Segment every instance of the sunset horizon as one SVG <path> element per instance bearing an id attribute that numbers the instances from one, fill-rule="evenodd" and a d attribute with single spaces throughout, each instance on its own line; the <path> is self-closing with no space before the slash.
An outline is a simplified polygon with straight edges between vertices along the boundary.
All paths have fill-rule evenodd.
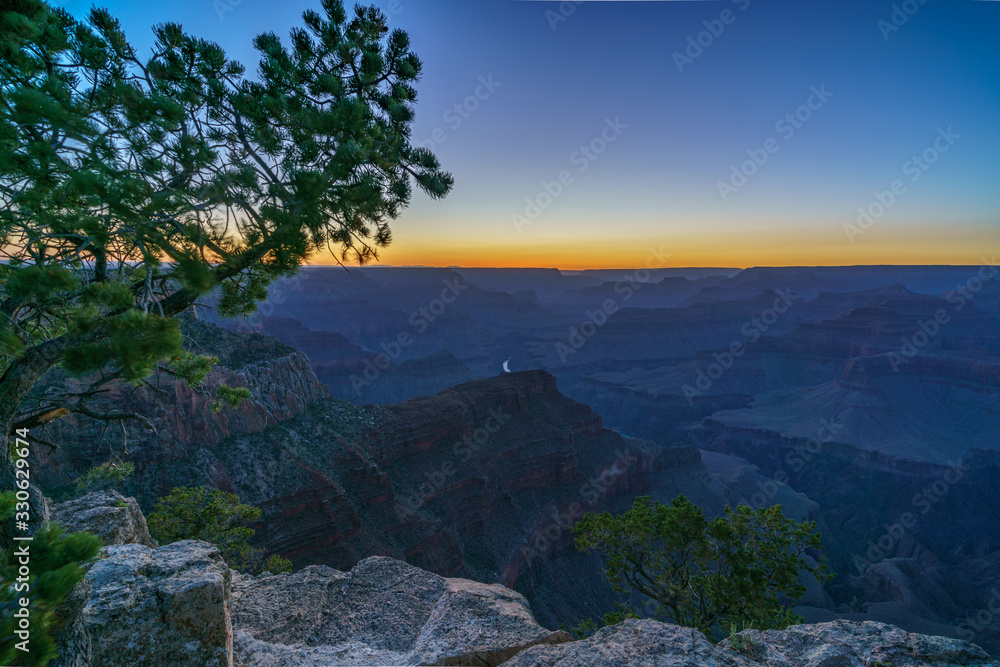
<path id="1" fill-rule="evenodd" d="M 835 4 L 726 0 L 722 2 L 558 2 L 380 0 L 389 30 L 406 30 L 423 65 L 410 138 L 414 146 L 430 150 L 455 180 L 451 193 L 441 200 L 414 188 L 412 200 L 390 224 L 392 244 L 378 249 L 381 263 L 396 265 L 551 266 L 573 269 L 644 265 L 649 246 L 667 248 L 674 266 L 974 264 L 1000 247 L 1000 165 L 994 156 L 1000 141 L 1000 101 L 991 75 L 1000 65 L 995 2 L 913 3 L 912 14 L 895 12 L 894 4 L 856 0 Z M 259 57 L 247 36 L 270 31 L 283 40 L 303 10 L 319 5 L 317 0 L 289 0 L 280 11 L 250 2 L 185 0 L 167 4 L 138 4 L 112 0 L 107 4 L 142 54 L 151 52 L 151 25 L 174 20 L 197 36 L 216 42 L 257 77 Z M 91 5 L 83 0 L 63 0 L 64 8 L 82 18 Z M 316 255 L 309 263 L 333 263 L 332 256 Z"/>

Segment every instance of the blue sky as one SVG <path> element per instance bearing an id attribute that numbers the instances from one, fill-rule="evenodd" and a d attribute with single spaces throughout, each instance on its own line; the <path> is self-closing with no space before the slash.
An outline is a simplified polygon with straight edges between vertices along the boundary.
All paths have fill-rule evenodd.
<path id="1" fill-rule="evenodd" d="M 584 267 L 641 265 L 651 246 L 667 246 L 676 265 L 927 263 L 977 264 L 1000 246 L 1000 38 L 1000 2 L 967 0 L 798 2 L 756 0 L 555 2 L 504 0 L 377 0 L 393 26 L 406 30 L 425 66 L 413 138 L 430 144 L 457 181 L 453 195 L 436 203 L 419 194 L 394 227 L 395 242 L 382 256 L 385 263 Z M 165 3 L 107 2 L 135 44 L 148 49 L 151 25 L 168 20 L 182 23 L 189 32 L 214 40 L 251 68 L 257 62 L 249 43 L 256 33 L 271 30 L 283 37 L 318 0 L 267 3 L 257 0 L 177 0 Z M 901 193 L 861 234 L 850 232 L 862 209 L 878 212 L 878 193 L 891 192 L 893 181 L 901 181 Z M 82 0 L 69 0 L 63 5 L 80 15 L 90 6 Z M 934 164 L 912 164 L 926 152 Z"/>

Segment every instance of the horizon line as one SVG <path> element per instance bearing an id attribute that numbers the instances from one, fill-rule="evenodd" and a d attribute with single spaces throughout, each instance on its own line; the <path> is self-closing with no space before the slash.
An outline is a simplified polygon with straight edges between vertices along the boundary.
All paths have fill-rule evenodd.
<path id="1" fill-rule="evenodd" d="M 477 266 L 410 264 L 388 264 L 376 263 L 360 265 L 305 263 L 299 268 L 343 268 L 348 269 L 383 268 L 468 269 L 523 270 L 552 270 L 573 272 L 596 271 L 609 271 L 646 269 L 651 271 L 707 269 L 730 270 L 807 268 L 878 268 L 885 267 L 908 268 L 942 268 L 946 267 L 957 268 L 981 266 L 983 264 L 952 264 L 944 263 L 922 264 L 902 264 L 884 263 L 862 264 L 794 264 L 780 265 L 756 264 L 744 266 L 690 265 L 666 266 L 659 267 L 637 266 L 577 268 L 561 268 L 554 266 Z"/>

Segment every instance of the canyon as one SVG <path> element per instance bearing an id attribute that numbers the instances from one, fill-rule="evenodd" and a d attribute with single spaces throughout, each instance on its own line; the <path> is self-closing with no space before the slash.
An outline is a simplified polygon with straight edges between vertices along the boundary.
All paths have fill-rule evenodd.
<path id="1" fill-rule="evenodd" d="M 239 408 L 215 411 L 208 396 L 160 377 L 151 388 L 123 389 L 109 399 L 152 418 L 157 434 L 128 424 L 124 438 L 82 418 L 47 423 L 42 436 L 61 448 L 39 455 L 43 489 L 58 499 L 73 496 L 76 476 L 125 448 L 137 471 L 121 488 L 146 510 L 173 486 L 202 484 L 234 492 L 265 510 L 256 535 L 261 545 L 290 557 L 297 569 L 319 564 L 343 570 L 372 555 L 394 557 L 435 573 L 503 584 L 525 595 L 541 623 L 554 627 L 603 614 L 617 599 L 601 579 L 600 561 L 574 550 L 570 527 L 583 511 L 624 511 L 639 494 L 666 501 L 682 493 L 712 515 L 733 504 L 781 505 L 788 516 L 817 521 L 837 578 L 801 599 L 798 611 L 813 623 L 841 619 L 890 623 L 909 631 L 963 638 L 1000 652 L 1000 632 L 988 605 L 1000 583 L 1000 447 L 1000 312 L 992 267 L 813 267 L 560 273 L 552 270 L 374 268 L 309 268 L 274 285 L 259 314 L 237 321 L 217 319 L 210 298 L 184 321 L 191 345 L 221 358 L 207 385 L 248 386 L 253 396 Z"/>

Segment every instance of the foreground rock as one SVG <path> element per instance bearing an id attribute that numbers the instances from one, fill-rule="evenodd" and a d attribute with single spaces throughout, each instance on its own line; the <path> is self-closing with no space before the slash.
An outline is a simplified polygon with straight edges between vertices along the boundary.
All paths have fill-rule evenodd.
<path id="1" fill-rule="evenodd" d="M 992 659 L 979 647 L 964 641 L 907 633 L 892 626 L 871 622 L 836 621 L 822 624 L 794 626 L 782 631 L 744 631 L 714 646 L 700 632 L 650 620 L 631 619 L 603 629 L 588 639 L 554 646 L 536 646 L 523 651 L 506 663 L 505 667 L 940 667 L 956 665 L 971 667 L 1000 667 L 1000 662 Z"/>
<path id="2" fill-rule="evenodd" d="M 150 536 L 145 518 L 135 498 L 127 498 L 114 491 L 104 491 L 89 494 L 80 498 L 56 504 L 52 507 L 51 520 L 61 525 L 66 533 L 85 531 L 98 536 L 106 546 L 130 544 L 140 544 L 150 547 L 156 547 L 157 543 Z"/>
<path id="3" fill-rule="evenodd" d="M 323 566 L 311 566 L 294 574 L 236 577 L 232 599 L 235 663 L 247 667 L 353 665 L 498 665 L 530 645 L 568 641 L 566 632 L 550 632 L 537 624 L 523 596 L 502 586 L 441 577 L 390 558 L 374 557 L 362 560 L 348 574 Z"/>
<path id="4" fill-rule="evenodd" d="M 748 630 L 737 634 L 738 639 L 726 640 L 719 645 L 743 652 L 760 663 L 776 667 L 823 667 L 835 665 L 847 667 L 933 667 L 952 665 L 1000 667 L 1000 661 L 993 659 L 980 647 L 962 640 L 909 633 L 890 625 L 871 621 L 861 622 L 838 620 L 826 623 L 794 626 L 782 631 L 766 631 Z"/>
<path id="5" fill-rule="evenodd" d="M 524 597 L 503 586 L 442 577 L 387 557 L 362 559 L 349 573 L 313 565 L 293 574 L 249 576 L 231 572 L 215 546 L 191 539 L 157 548 L 137 543 L 109 546 L 59 610 L 62 628 L 57 638 L 59 656 L 52 667 L 118 667 L 124 665 L 167 667 L 324 667 L 338 665 L 452 665 L 528 667 L 945 667 L 1000 667 L 979 647 L 964 641 L 908 633 L 884 623 L 844 621 L 790 627 L 783 631 L 745 631 L 714 646 L 697 631 L 649 620 L 628 620 L 575 643 L 565 632 L 551 632 L 538 625 Z M 70 530 L 88 529 L 110 542 L 126 540 L 151 541 L 134 499 L 101 492 L 55 506 L 52 516 Z"/>
<path id="6" fill-rule="evenodd" d="M 643 667 L 756 667 L 756 663 L 750 662 L 740 655 L 713 645 L 698 631 L 645 619 L 629 619 L 613 626 L 603 628 L 589 638 L 556 646 L 537 646 L 522 652 L 506 663 L 506 667 Z"/>
<path id="7" fill-rule="evenodd" d="M 84 580 L 72 593 L 65 628 L 59 639 L 59 658 L 53 665 L 71 667 L 119 667 L 124 665 L 168 667 L 227 667 L 232 664 L 232 637 L 229 610 L 231 575 L 217 548 L 204 542 L 187 540 L 154 549 L 138 544 L 108 547 L 104 558 L 94 564 Z"/>
<path id="8" fill-rule="evenodd" d="M 110 667 L 133 666 L 184 667 L 378 665 L 469 665 L 493 667 L 533 644 L 569 640 L 567 633 L 548 631 L 537 624 L 523 596 L 501 586 L 440 577 L 391 558 L 375 557 L 364 560 L 348 573 L 314 565 L 295 574 L 246 576 L 231 572 L 215 546 L 189 539 L 154 549 L 140 544 L 110 546 L 61 608 L 64 625 L 57 639 L 59 656 L 53 667 Z"/>

